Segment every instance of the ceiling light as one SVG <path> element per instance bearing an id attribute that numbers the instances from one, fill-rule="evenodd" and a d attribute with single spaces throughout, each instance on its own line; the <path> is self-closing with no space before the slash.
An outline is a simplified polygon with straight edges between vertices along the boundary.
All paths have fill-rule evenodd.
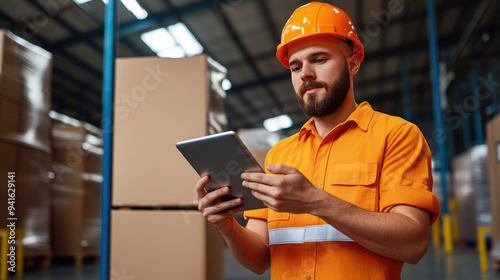
<path id="1" fill-rule="evenodd" d="M 73 0 L 75 3 L 79 5 L 92 1 L 93 0 Z"/>
<path id="2" fill-rule="evenodd" d="M 126 8 L 132 13 L 133 13 L 136 18 L 140 20 L 145 19 L 148 15 L 148 14 L 139 4 L 136 0 L 121 0 L 121 1 Z M 74 2 L 78 4 L 82 4 L 93 0 L 73 0 Z M 103 4 L 108 4 L 108 0 L 102 0 Z"/>
<path id="3" fill-rule="evenodd" d="M 153 52 L 158 52 L 162 50 L 167 49 L 171 47 L 176 45 L 176 43 L 174 39 L 171 35 L 167 30 L 166 28 L 160 28 L 155 30 L 144 33 L 141 35 L 141 39 L 145 42 L 145 44 L 149 46 L 151 50 L 155 51 Z"/>
<path id="4" fill-rule="evenodd" d="M 232 85 L 230 81 L 226 78 L 222 80 L 222 86 L 223 90 L 227 91 L 227 90 L 231 89 Z"/>
<path id="5" fill-rule="evenodd" d="M 263 122 L 264 127 L 270 132 L 274 132 L 279 130 L 284 129 L 291 127 L 293 123 L 291 119 L 288 115 L 281 115 L 279 116 L 267 119 Z"/>
<path id="6" fill-rule="evenodd" d="M 184 51 L 181 47 L 177 46 L 172 46 L 172 47 L 158 51 L 157 54 L 160 57 L 179 58 L 181 58 L 185 56 L 185 52 Z"/>
<path id="7" fill-rule="evenodd" d="M 183 23 L 177 23 L 177 24 L 143 33 L 141 37 L 145 44 L 149 46 L 151 50 L 157 53 L 158 56 L 163 57 L 167 57 L 178 58 L 186 56 L 190 56 L 199 54 L 203 52 L 203 48 Z"/>
<path id="8" fill-rule="evenodd" d="M 189 56 L 195 55 L 199 54 L 203 52 L 203 48 L 201 45 L 187 28 L 183 23 L 178 23 L 168 27 L 167 26 L 168 30 L 177 41 L 182 47 Z"/>
<path id="9" fill-rule="evenodd" d="M 148 15 L 148 14 L 139 4 L 136 0 L 121 0 L 122 2 L 128 10 L 134 14 L 136 18 L 140 20 L 145 19 Z"/>

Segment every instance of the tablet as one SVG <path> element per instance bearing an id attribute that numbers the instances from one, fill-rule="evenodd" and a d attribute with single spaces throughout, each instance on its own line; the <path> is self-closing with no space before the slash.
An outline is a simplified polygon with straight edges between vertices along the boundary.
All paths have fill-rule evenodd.
<path id="1" fill-rule="evenodd" d="M 225 186 L 230 186 L 231 192 L 220 199 L 224 201 L 233 199 L 238 197 L 243 199 L 243 207 L 242 211 L 261 208 L 265 208 L 264 204 L 251 194 L 251 189 L 242 186 L 241 174 L 244 172 L 264 172 L 264 171 L 234 131 L 229 131 L 175 143 L 177 148 L 200 176 L 207 174 L 211 177 L 205 188 L 207 192 L 209 192 Z"/>

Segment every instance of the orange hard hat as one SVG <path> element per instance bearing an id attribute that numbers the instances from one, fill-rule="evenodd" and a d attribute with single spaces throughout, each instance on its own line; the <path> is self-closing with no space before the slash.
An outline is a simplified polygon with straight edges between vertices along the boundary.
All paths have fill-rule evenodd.
<path id="1" fill-rule="evenodd" d="M 289 62 L 287 50 L 288 44 L 294 41 L 305 38 L 311 38 L 317 35 L 330 34 L 337 37 L 350 40 L 353 47 L 353 53 L 357 54 L 360 62 L 364 59 L 364 47 L 357 35 L 354 24 L 346 13 L 337 7 L 324 3 L 316 2 L 312 2 L 296 9 L 287 22 L 282 32 L 281 38 L 281 42 L 277 47 L 277 51 L 276 55 L 279 61 L 287 68 L 289 68 Z"/>

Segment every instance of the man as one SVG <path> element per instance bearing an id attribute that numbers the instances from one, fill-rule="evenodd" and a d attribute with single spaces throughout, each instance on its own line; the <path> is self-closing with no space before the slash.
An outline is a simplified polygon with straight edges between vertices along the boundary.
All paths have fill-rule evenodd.
<path id="1" fill-rule="evenodd" d="M 239 262 L 256 273 L 262 273 L 270 267 L 272 279 L 399 279 L 403 263 L 416 263 L 425 254 L 428 245 L 430 226 L 439 216 L 439 205 L 436 196 L 432 194 L 431 158 L 428 146 L 418 127 L 401 119 L 373 111 L 368 103 L 357 104 L 354 99 L 353 80 L 364 57 L 364 48 L 356 34 L 352 21 L 342 10 L 328 4 L 313 2 L 297 9 L 285 25 L 276 55 L 284 66 L 290 69 L 292 83 L 304 112 L 311 117 L 298 133 L 278 143 L 266 156 L 266 173 L 243 173 L 244 186 L 252 189 L 252 194 L 269 208 L 245 212 L 246 228 L 239 225 L 232 216 L 241 209 L 241 198 L 221 203 L 219 198 L 229 191 L 227 187 L 207 194 L 203 188 L 209 177 L 202 177 L 197 185 L 200 212 L 220 231 L 232 253 Z"/>

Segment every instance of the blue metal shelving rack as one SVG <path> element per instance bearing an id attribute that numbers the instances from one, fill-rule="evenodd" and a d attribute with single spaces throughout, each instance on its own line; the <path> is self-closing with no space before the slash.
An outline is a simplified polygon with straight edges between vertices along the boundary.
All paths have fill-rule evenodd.
<path id="1" fill-rule="evenodd" d="M 110 226 L 112 167 L 112 152 L 114 123 L 113 118 L 114 86 L 115 58 L 117 38 L 117 22 L 118 0 L 108 0 L 105 10 L 104 43 L 103 60 L 102 117 L 103 143 L 103 151 L 102 168 L 103 180 L 102 184 L 101 213 L 102 222 L 101 226 L 100 263 L 100 280 L 108 280 L 110 273 L 109 269 L 110 251 Z"/>
<path id="2" fill-rule="evenodd" d="M 443 122 L 441 103 L 439 57 L 438 46 L 436 17 L 434 0 L 428 0 L 426 1 L 429 41 L 429 55 L 432 80 L 433 113 L 434 117 L 435 131 L 437 146 L 440 170 L 442 195 L 441 215 L 443 222 L 443 231 L 444 235 L 445 251 L 449 252 L 452 251 L 452 247 L 451 226 L 448 203 L 446 175 L 447 166 L 447 162 L 445 146 L 445 130 Z"/>

